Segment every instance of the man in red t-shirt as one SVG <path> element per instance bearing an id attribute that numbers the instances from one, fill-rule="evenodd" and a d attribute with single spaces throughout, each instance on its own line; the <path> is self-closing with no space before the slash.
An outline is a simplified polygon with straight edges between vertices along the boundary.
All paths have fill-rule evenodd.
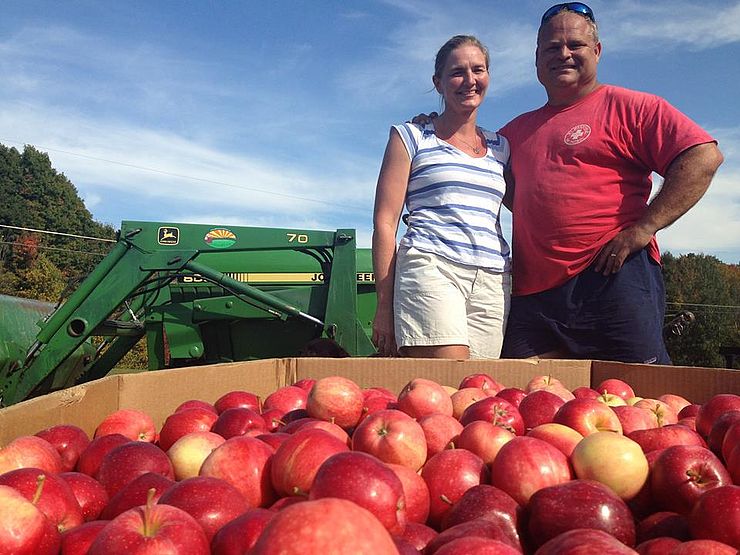
<path id="1" fill-rule="evenodd" d="M 538 34 L 536 57 L 537 74 L 549 97 L 546 106 L 516 118 L 500 130 L 511 145 L 509 200 L 513 215 L 513 297 L 502 357 L 557 357 L 586 358 L 670 364 L 662 336 L 665 299 L 655 233 L 677 220 L 703 196 L 723 158 L 714 138 L 660 97 L 599 83 L 596 70 L 602 49 L 593 12 L 584 3 L 572 2 L 554 6 L 544 13 Z M 663 187 L 649 205 L 652 171 L 664 176 Z"/>

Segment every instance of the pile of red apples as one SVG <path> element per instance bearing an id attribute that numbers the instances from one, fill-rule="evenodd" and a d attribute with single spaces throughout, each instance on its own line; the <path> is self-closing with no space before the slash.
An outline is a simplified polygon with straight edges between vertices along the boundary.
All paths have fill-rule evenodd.
<path id="1" fill-rule="evenodd" d="M 264 399 L 245 391 L 231 391 L 212 403 L 191 399 L 174 408 L 158 431 L 149 415 L 135 408 L 117 410 L 100 422 L 92 437 L 74 424 L 59 425 L 14 440 L 0 449 L 0 554 L 127 555 L 152 554 L 408 555 L 609 554 L 735 555 L 740 547 L 740 395 L 718 394 L 699 406 L 676 394 L 640 399 L 626 382 L 609 378 L 595 389 L 580 387 L 571 391 L 553 376 L 536 376 L 525 389 L 506 387 L 487 374 L 472 374 L 454 388 L 423 378 L 412 379 L 397 395 L 382 387 L 362 388 L 346 377 L 307 379 L 276 390 Z"/>

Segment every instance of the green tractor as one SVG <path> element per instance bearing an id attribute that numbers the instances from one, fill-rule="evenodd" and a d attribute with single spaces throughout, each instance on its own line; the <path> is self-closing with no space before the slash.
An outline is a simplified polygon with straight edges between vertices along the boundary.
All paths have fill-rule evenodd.
<path id="1" fill-rule="evenodd" d="M 146 335 L 149 369 L 301 355 L 309 344 L 324 340 L 350 356 L 366 356 L 376 352 L 369 338 L 376 300 L 370 249 L 357 249 L 354 229 L 324 231 L 127 221 L 122 223 L 116 246 L 59 308 L 0 295 L 0 406 L 8 406 L 19 401 L 106 375 L 140 339 Z"/>

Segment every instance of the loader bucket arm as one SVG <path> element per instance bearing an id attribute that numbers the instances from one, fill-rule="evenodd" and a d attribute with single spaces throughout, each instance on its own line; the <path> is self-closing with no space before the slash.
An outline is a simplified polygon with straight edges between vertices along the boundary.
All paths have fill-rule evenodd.
<path id="1" fill-rule="evenodd" d="M 141 294 L 141 289 L 155 277 L 161 281 L 185 273 L 200 276 L 226 289 L 239 299 L 281 320 L 292 318 L 304 320 L 320 328 L 320 333 L 335 338 L 353 354 L 368 354 L 374 350 L 357 318 L 355 270 L 355 244 L 354 231 L 296 233 L 286 229 L 258 228 L 234 228 L 244 240 L 218 247 L 221 253 L 260 249 L 322 249 L 331 251 L 333 263 L 329 265 L 329 299 L 325 314 L 312 315 L 269 293 L 232 278 L 195 260 L 205 250 L 200 244 L 207 226 L 182 226 L 181 239 L 173 244 L 152 239 L 163 229 L 175 229 L 177 225 L 146 222 L 123 222 L 118 243 L 81 285 L 43 324 L 21 367 L 10 372 L 0 384 L 0 405 L 6 406 L 33 396 L 72 385 L 82 378 L 93 379 L 107 373 L 145 332 L 135 326 L 115 338 L 108 349 L 97 358 L 70 370 L 62 364 L 79 346 L 106 326 L 106 321 L 127 301 L 129 305 L 130 319 L 135 319 L 138 312 L 146 309 L 146 295 Z M 299 245 L 294 244 L 294 237 L 299 237 Z"/>

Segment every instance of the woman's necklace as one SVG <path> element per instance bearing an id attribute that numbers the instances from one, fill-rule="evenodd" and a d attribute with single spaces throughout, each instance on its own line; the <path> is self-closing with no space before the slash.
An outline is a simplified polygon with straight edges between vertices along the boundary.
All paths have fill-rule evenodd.
<path id="1" fill-rule="evenodd" d="M 474 153 L 475 154 L 479 154 L 482 150 L 481 146 L 477 145 L 474 145 L 465 140 L 460 137 L 453 135 L 454 138 L 462 142 L 470 148 Z M 479 138 L 478 131 L 477 127 L 476 130 L 476 138 Z"/>

